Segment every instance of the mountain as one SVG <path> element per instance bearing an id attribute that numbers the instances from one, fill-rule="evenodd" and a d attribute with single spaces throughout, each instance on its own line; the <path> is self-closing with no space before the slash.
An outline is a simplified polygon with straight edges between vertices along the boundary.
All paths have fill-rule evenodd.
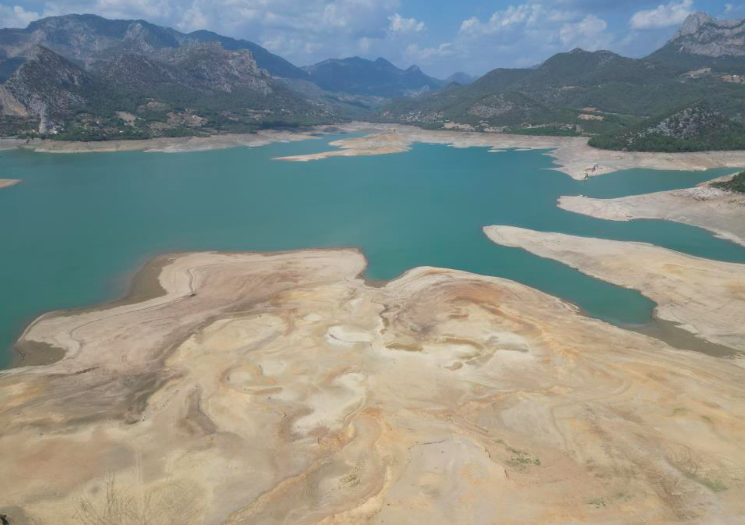
<path id="1" fill-rule="evenodd" d="M 67 15 L 45 18 L 32 23 L 26 29 L 0 29 L 0 47 L 8 57 L 23 58 L 38 45 L 42 45 L 90 70 L 94 70 L 123 53 L 136 53 L 145 54 L 164 49 L 172 49 L 204 42 L 218 42 L 224 48 L 232 51 L 245 49 L 251 52 L 260 67 L 277 77 L 297 78 L 306 77 L 305 73 L 284 59 L 249 41 L 232 39 L 207 31 L 198 31 L 191 33 L 182 33 L 176 30 L 155 25 L 142 20 L 110 20 L 94 15 Z"/>
<path id="2" fill-rule="evenodd" d="M 660 49 L 650 55 L 648 60 L 674 67 L 681 71 L 708 68 L 720 73 L 745 73 L 745 19 L 733 20 L 718 20 L 704 13 L 696 13 L 688 16 L 674 36 Z"/>
<path id="3" fill-rule="evenodd" d="M 213 95 L 220 92 L 229 93 L 242 89 L 254 91 L 265 96 L 273 93 L 273 79 L 267 72 L 259 67 L 252 54 L 244 49 L 234 51 L 226 50 L 217 41 L 186 45 L 176 48 L 163 48 L 148 54 L 125 53 L 105 64 L 99 71 L 101 77 L 111 82 L 126 78 L 128 84 L 148 96 L 155 95 L 162 89 L 180 89 Z"/>
<path id="4" fill-rule="evenodd" d="M 0 87 L 0 131 L 4 134 L 49 134 L 66 139 L 98 140 L 112 138 L 143 138 L 162 135 L 209 134 L 224 131 L 249 131 L 265 126 L 310 124 L 338 121 L 338 117 L 329 108 L 298 95 L 258 66 L 249 50 L 226 50 L 217 41 L 154 49 L 146 54 L 136 50 L 124 53 L 103 64 L 93 73 L 41 45 L 26 51 L 24 61 Z"/>
<path id="5" fill-rule="evenodd" d="M 38 130 L 42 133 L 54 132 L 61 127 L 71 114 L 95 104 L 99 97 L 105 96 L 107 89 L 101 82 L 78 66 L 66 60 L 59 55 L 41 46 L 37 46 L 27 52 L 27 58 L 0 87 L 0 115 L 26 126 L 38 120 Z"/>
<path id="6" fill-rule="evenodd" d="M 212 32 L 204 30 L 199 30 L 186 35 L 189 41 L 194 42 L 218 42 L 224 49 L 231 50 L 249 50 L 256 61 L 258 66 L 266 70 L 273 76 L 281 78 L 300 79 L 305 79 L 307 76 L 305 72 L 280 56 L 273 54 L 264 48 L 250 41 L 222 36 Z"/>
<path id="7" fill-rule="evenodd" d="M 614 113 L 631 114 L 652 111 L 661 94 L 652 93 L 666 75 L 654 66 L 608 52 L 588 52 L 576 49 L 572 52 L 557 54 L 535 69 L 495 69 L 467 86 L 454 86 L 450 89 L 408 101 L 394 101 L 383 107 L 380 114 L 385 118 L 413 123 L 421 122 L 431 126 L 451 122 L 470 126 L 478 130 L 508 128 L 512 131 L 543 129 L 546 133 L 595 132 L 629 120 Z"/>
<path id="8" fill-rule="evenodd" d="M 62 119 L 62 111 L 56 112 L 53 122 L 32 111 L 22 118 L 10 110 L 11 104 L 0 110 L 0 135 L 28 133 L 30 129 L 64 138 L 135 138 L 159 135 L 212 133 L 222 131 L 248 131 L 262 126 L 312 124 L 364 118 L 391 97 L 416 94 L 441 87 L 441 83 L 421 72 L 416 66 L 402 71 L 383 59 L 373 62 L 356 59 L 333 61 L 311 68 L 313 75 L 250 41 L 230 38 L 208 31 L 186 33 L 140 20 L 110 20 L 94 15 L 68 15 L 41 19 L 22 29 L 0 29 L 0 85 L 8 81 L 25 62 L 35 59 L 38 48 L 42 47 L 79 68 L 96 81 L 99 91 L 106 94 L 105 100 L 94 107 L 81 102 Z M 43 88 L 28 85 L 28 92 L 44 99 Z M 346 77 L 335 69 L 335 63 L 359 67 L 343 67 Z M 30 128 L 29 119 L 38 119 Z"/>
<path id="9" fill-rule="evenodd" d="M 341 92 L 359 95 L 374 95 L 389 98 L 411 96 L 441 88 L 441 82 L 425 74 L 415 65 L 405 70 L 398 68 L 388 61 L 382 58 L 372 61 L 358 57 L 352 57 L 343 59 L 330 59 L 305 68 L 310 80 L 325 90 L 333 92 Z"/>
<path id="10" fill-rule="evenodd" d="M 745 54 L 745 20 L 720 21 L 700 13 L 689 17 L 670 41 L 661 49 L 644 59 L 627 58 L 608 51 L 589 52 L 579 49 L 555 55 L 536 68 L 526 69 L 496 69 L 467 86 L 453 85 L 443 91 L 408 100 L 394 100 L 381 108 L 380 115 L 383 120 L 412 123 L 430 127 L 458 127 L 477 130 L 504 130 L 523 133 L 548 133 L 600 135 L 593 145 L 629 149 L 693 150 L 711 148 L 718 129 L 721 134 L 720 146 L 727 148 L 739 147 L 739 135 L 745 122 Z"/>
<path id="11" fill-rule="evenodd" d="M 206 134 L 224 131 L 244 132 L 265 126 L 317 124 L 342 120 L 346 109 L 343 103 L 333 105 L 295 92 L 278 78 L 306 78 L 308 74 L 283 59 L 248 41 L 237 40 L 204 31 L 186 34 L 143 21 L 109 20 L 94 15 L 71 15 L 42 19 L 23 29 L 0 29 L 0 133 L 4 135 L 41 133 L 69 139 L 141 138 L 161 135 Z"/>
<path id="12" fill-rule="evenodd" d="M 460 72 L 443 81 L 428 76 L 415 65 L 403 70 L 382 58 L 372 61 L 357 57 L 327 60 L 301 69 L 252 42 L 225 37 L 208 31 L 184 33 L 140 20 L 108 20 L 94 15 L 74 15 L 44 18 L 23 29 L 0 29 L 0 135 L 50 134 L 60 138 L 90 140 L 249 131 L 268 126 L 294 126 L 336 122 L 355 118 L 478 131 L 593 136 L 592 145 L 609 148 L 672 151 L 738 147 L 745 122 L 745 20 L 718 20 L 698 12 L 688 18 L 669 42 L 646 58 L 632 59 L 611 52 L 575 50 L 553 56 L 535 68 L 496 69 L 475 80 Z"/>
<path id="13" fill-rule="evenodd" d="M 473 82 L 479 77 L 473 76 L 463 72 L 456 72 L 448 77 L 442 81 L 442 85 L 445 86 L 454 83 L 462 85 L 467 85 Z"/>

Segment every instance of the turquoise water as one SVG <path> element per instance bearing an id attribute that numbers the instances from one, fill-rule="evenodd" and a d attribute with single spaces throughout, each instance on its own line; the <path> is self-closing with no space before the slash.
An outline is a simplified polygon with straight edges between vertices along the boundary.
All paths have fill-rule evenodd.
<path id="1" fill-rule="evenodd" d="M 23 178 L 23 183 L 0 191 L 0 365 L 12 356 L 10 348 L 25 324 L 44 311 L 95 304 L 125 294 L 134 271 L 150 257 L 162 252 L 190 250 L 269 250 L 358 245 L 369 259 L 368 278 L 390 279 L 415 266 L 434 265 L 511 278 L 572 301 L 592 315 L 619 324 L 648 323 L 653 303 L 636 293 L 588 277 L 561 264 L 493 244 L 481 232 L 482 225 L 501 224 L 581 235 L 650 242 L 688 253 L 721 260 L 745 262 L 745 250 L 696 228 L 661 221 L 607 222 L 565 212 L 555 207 L 558 196 L 581 194 L 605 198 L 685 187 L 733 171 L 683 172 L 624 171 L 580 183 L 549 169 L 553 162 L 541 152 L 512 151 L 493 154 L 482 148 L 461 149 L 419 144 L 409 153 L 369 157 L 334 158 L 308 163 L 278 162 L 273 157 L 322 151 L 333 138 L 255 148 L 175 154 L 137 152 L 58 155 L 16 151 L 0 152 L 0 178 Z"/>

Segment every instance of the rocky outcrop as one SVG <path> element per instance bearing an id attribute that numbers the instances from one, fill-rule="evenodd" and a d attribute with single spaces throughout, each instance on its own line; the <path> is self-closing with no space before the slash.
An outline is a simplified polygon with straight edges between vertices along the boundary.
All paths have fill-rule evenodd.
<path id="1" fill-rule="evenodd" d="M 194 87 L 200 86 L 213 91 L 231 92 L 236 88 L 247 88 L 265 94 L 272 93 L 269 74 L 258 66 L 252 54 L 247 50 L 241 50 L 231 51 L 223 49 L 220 44 L 212 42 L 195 44 L 180 48 L 163 50 L 153 56 L 154 58 L 184 73 Z"/>
<path id="2" fill-rule="evenodd" d="M 31 117 L 39 120 L 38 130 L 42 133 L 54 133 L 60 128 L 71 113 L 88 105 L 90 96 L 101 87 L 98 81 L 86 71 L 46 48 L 38 45 L 24 62 L 0 88 L 0 115 L 10 117 Z"/>
<path id="3" fill-rule="evenodd" d="M 728 120 L 724 116 L 715 111 L 710 110 L 702 105 L 695 105 L 683 109 L 661 120 L 657 123 L 641 132 L 640 137 L 654 134 L 677 139 L 694 139 L 711 128 L 717 127 Z"/>
<path id="4" fill-rule="evenodd" d="M 125 53 L 109 63 L 101 71 L 102 77 L 110 81 L 126 78 L 128 84 L 140 90 L 146 90 L 167 86 L 175 86 L 204 93 L 220 92 L 230 93 L 239 88 L 244 88 L 266 95 L 272 92 L 272 79 L 266 71 L 258 67 L 251 53 L 246 50 L 229 51 L 224 49 L 217 42 L 194 44 L 178 48 L 168 48 L 147 54 L 137 53 Z"/>
<path id="5" fill-rule="evenodd" d="M 683 52 L 711 57 L 732 56 L 745 56 L 745 19 L 725 20 L 719 20 L 700 12 L 689 16 L 668 44 L 676 47 L 679 52 Z"/>

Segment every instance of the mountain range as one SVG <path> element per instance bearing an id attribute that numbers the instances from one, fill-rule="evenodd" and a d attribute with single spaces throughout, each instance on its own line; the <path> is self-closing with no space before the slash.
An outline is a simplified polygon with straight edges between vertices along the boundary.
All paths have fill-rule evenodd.
<path id="1" fill-rule="evenodd" d="M 590 144 L 616 149 L 675 151 L 720 148 L 724 149 L 745 148 L 745 135 L 742 131 L 745 118 L 745 20 L 720 21 L 700 12 L 689 16 L 674 36 L 663 48 L 642 59 L 627 58 L 608 51 L 589 52 L 579 49 L 555 55 L 535 69 L 496 69 L 467 86 L 455 87 L 413 99 L 393 100 L 381 109 L 381 115 L 388 120 L 432 127 L 456 127 L 461 129 L 536 134 L 595 135 Z"/>
<path id="2" fill-rule="evenodd" d="M 203 31 L 185 33 L 141 21 L 109 20 L 93 15 L 71 15 L 41 19 L 24 29 L 0 29 L 0 134 L 93 140 L 246 131 L 262 127 L 308 125 L 358 119 L 408 123 L 426 127 L 535 134 L 592 135 L 591 144 L 606 148 L 668 151 L 745 147 L 745 20 L 718 20 L 701 13 L 689 16 L 668 44 L 643 59 L 629 59 L 608 51 L 589 52 L 578 49 L 553 56 L 537 67 L 528 69 L 495 69 L 477 80 L 460 72 L 443 81 L 424 74 L 416 65 L 403 70 L 382 58 L 373 61 L 357 57 L 327 60 L 301 69 L 254 43 Z"/>

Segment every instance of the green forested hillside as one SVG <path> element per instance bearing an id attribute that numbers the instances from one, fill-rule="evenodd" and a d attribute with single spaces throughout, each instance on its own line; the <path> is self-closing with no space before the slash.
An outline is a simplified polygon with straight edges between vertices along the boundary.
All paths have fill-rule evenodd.
<path id="1" fill-rule="evenodd" d="M 745 171 L 744 171 L 737 174 L 731 179 L 729 181 L 714 183 L 713 186 L 729 191 L 737 192 L 741 193 L 745 193 Z"/>
<path id="2" fill-rule="evenodd" d="M 662 115 L 649 119 L 629 128 L 593 137 L 590 141 L 590 145 L 605 149 L 637 151 L 657 151 L 674 152 L 745 149 L 745 124 L 732 119 L 713 108 L 710 103 L 699 102 L 692 105 L 674 109 Z"/>
<path id="3" fill-rule="evenodd" d="M 712 149 L 737 149 L 745 147 L 745 84 L 721 73 L 712 74 L 710 70 L 681 73 L 680 63 L 672 61 L 669 65 L 659 54 L 654 60 L 625 58 L 607 51 L 590 52 L 576 50 L 555 55 L 536 69 L 494 70 L 472 84 L 413 99 L 393 101 L 382 108 L 380 118 L 432 127 L 453 126 L 447 123 L 466 125 L 478 130 L 502 130 L 512 132 L 538 134 L 582 134 L 595 136 L 590 144 L 599 147 L 653 151 L 688 151 Z M 695 117 L 684 119 L 687 133 L 676 135 L 664 130 L 650 131 L 665 120 L 671 124 L 674 114 L 695 107 Z M 745 60 L 741 58 L 725 60 L 717 56 L 717 65 Z M 698 104 L 706 100 L 705 110 Z"/>

